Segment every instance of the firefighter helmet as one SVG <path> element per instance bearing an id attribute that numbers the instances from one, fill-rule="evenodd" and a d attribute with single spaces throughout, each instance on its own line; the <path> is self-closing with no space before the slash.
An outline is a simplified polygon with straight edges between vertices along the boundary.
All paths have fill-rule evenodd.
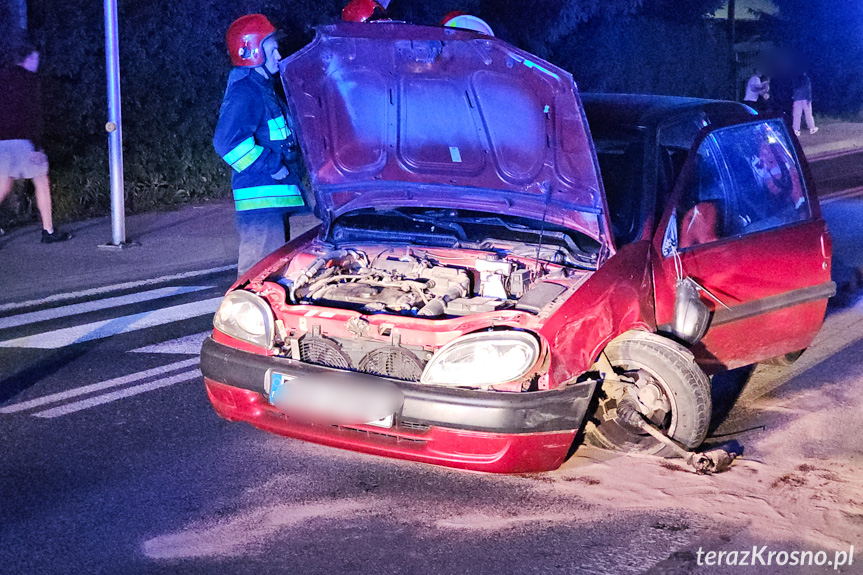
<path id="1" fill-rule="evenodd" d="M 232 65 L 243 67 L 257 67 L 263 65 L 265 61 L 265 55 L 261 46 L 265 39 L 275 34 L 276 30 L 272 23 L 264 16 L 260 14 L 250 14 L 239 18 L 230 25 L 226 34 L 226 41 Z"/>
<path id="2" fill-rule="evenodd" d="M 342 18 L 344 21 L 357 22 L 365 22 L 383 17 L 385 16 L 385 9 L 383 5 L 375 0 L 351 0 L 342 11 Z"/>
<path id="3" fill-rule="evenodd" d="M 442 26 L 471 30 L 489 36 L 495 36 L 492 29 L 487 22 L 475 16 L 458 11 L 454 11 L 446 15 L 442 22 Z"/>

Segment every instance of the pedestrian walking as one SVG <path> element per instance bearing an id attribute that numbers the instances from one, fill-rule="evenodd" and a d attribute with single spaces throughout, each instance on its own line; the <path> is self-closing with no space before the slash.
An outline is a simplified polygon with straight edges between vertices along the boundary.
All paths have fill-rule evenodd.
<path id="1" fill-rule="evenodd" d="M 292 129 L 293 125 L 284 99 L 277 94 L 275 85 L 280 57 L 275 28 L 267 18 L 259 13 L 240 17 L 230 25 L 226 35 L 226 41 L 233 68 L 229 76 L 213 141 L 216 151 L 232 167 L 232 184 L 239 241 L 238 274 L 241 275 L 262 258 L 283 245 L 290 237 L 290 215 L 307 209 L 296 167 L 296 144 Z"/>
<path id="2" fill-rule="evenodd" d="M 795 135 L 800 136 L 801 130 L 801 116 L 805 117 L 807 127 L 810 134 L 816 133 L 819 128 L 815 126 L 812 110 L 812 92 L 811 81 L 807 73 L 803 72 L 797 78 L 794 84 L 792 94 L 793 105 L 792 110 L 792 124 Z"/>
<path id="3" fill-rule="evenodd" d="M 39 53 L 31 43 L 25 40 L 12 52 L 13 62 L 0 66 L 0 133 L 0 204 L 7 197 L 15 179 L 31 180 L 34 186 L 36 202 L 42 224 L 41 243 L 63 242 L 71 238 L 71 234 L 55 229 L 53 224 L 48 159 L 42 147 L 43 127 L 40 86 L 36 74 L 39 64 Z"/>

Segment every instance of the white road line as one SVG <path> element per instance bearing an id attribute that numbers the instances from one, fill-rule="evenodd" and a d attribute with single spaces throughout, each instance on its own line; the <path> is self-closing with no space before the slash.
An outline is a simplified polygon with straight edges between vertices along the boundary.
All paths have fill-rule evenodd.
<path id="1" fill-rule="evenodd" d="M 52 418 L 72 413 L 121 399 L 182 382 L 187 381 L 201 377 L 201 372 L 197 369 L 181 373 L 170 377 L 104 394 L 35 413 L 33 416 L 43 418 Z"/>
<path id="2" fill-rule="evenodd" d="M 177 280 L 212 274 L 236 269 L 237 265 L 228 265 L 219 267 L 163 276 L 156 278 L 133 282 L 129 282 L 100 287 L 74 292 L 67 292 L 29 301 L 0 304 L 0 312 L 8 310 L 34 306 L 49 303 L 79 298 L 116 291 L 151 285 Z"/>
<path id="3" fill-rule="evenodd" d="M 131 350 L 130 353 L 178 354 L 199 355 L 201 351 L 202 345 L 206 338 L 212 334 L 212 329 L 208 331 L 170 340 L 147 346 Z"/>
<path id="4" fill-rule="evenodd" d="M 14 413 L 84 395 L 167 373 L 198 365 L 199 358 L 184 360 L 147 370 L 80 387 L 30 400 L 5 406 L 0 408 L 0 414 Z"/>
<path id="5" fill-rule="evenodd" d="M 92 340 L 105 338 L 120 334 L 214 313 L 223 297 L 204 300 L 116 318 L 13 339 L 0 341 L 0 348 L 27 348 L 54 349 Z"/>
<path id="6" fill-rule="evenodd" d="M 0 329 L 19 326 L 46 320 L 75 315 L 131 304 L 155 300 L 213 288 L 216 286 L 177 286 L 156 289 L 134 293 L 122 296 L 114 297 L 33 312 L 15 315 L 0 319 Z"/>

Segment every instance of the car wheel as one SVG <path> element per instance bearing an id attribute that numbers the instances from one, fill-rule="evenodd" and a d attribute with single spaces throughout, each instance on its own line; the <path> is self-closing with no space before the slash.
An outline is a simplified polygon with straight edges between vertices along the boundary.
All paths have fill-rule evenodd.
<path id="1" fill-rule="evenodd" d="M 763 363 L 768 365 L 783 366 L 789 366 L 797 361 L 805 351 L 806 348 L 775 357 L 765 361 Z"/>
<path id="2" fill-rule="evenodd" d="M 710 421 L 711 407 L 710 381 L 686 349 L 674 342 L 654 335 L 656 339 L 644 337 L 624 338 L 611 342 L 605 349 L 606 356 L 620 378 L 637 386 L 639 399 L 656 408 L 647 419 L 689 451 L 698 447 L 705 438 Z M 590 443 L 604 448 L 671 457 L 675 452 L 643 431 L 616 418 L 616 406 L 624 387 L 605 382 L 599 391 L 597 408 L 586 433 L 586 438 Z"/>

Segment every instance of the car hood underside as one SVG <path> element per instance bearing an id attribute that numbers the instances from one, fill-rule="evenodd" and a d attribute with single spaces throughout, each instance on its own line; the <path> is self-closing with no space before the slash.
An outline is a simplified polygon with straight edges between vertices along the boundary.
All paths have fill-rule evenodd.
<path id="1" fill-rule="evenodd" d="M 543 218 L 581 231 L 604 243 L 604 204 L 589 136 L 572 78 L 568 73 L 492 37 L 449 28 L 418 27 L 399 23 L 345 24 L 319 28 L 313 42 L 281 63 L 281 75 L 310 178 L 326 220 L 363 206 L 457 206 Z"/>

